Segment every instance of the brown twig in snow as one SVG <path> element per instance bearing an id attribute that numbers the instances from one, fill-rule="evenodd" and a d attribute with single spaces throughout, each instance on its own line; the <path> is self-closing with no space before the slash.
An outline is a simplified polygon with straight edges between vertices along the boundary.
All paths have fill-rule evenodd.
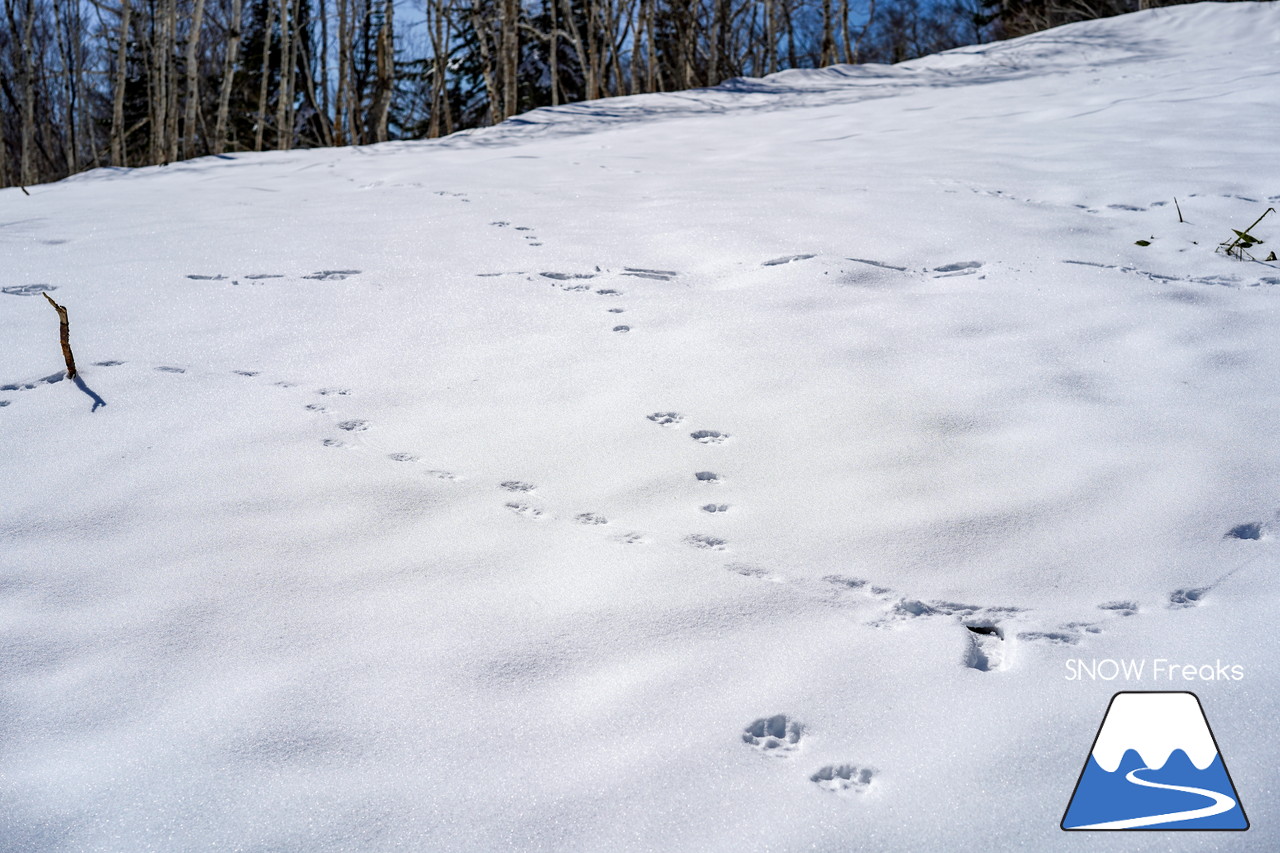
<path id="1" fill-rule="evenodd" d="M 60 321 L 60 338 L 67 369 L 67 375 L 69 379 L 76 379 L 77 373 L 69 340 L 69 323 L 66 308 L 55 302 L 47 293 L 43 293 L 44 297 L 57 311 Z"/>

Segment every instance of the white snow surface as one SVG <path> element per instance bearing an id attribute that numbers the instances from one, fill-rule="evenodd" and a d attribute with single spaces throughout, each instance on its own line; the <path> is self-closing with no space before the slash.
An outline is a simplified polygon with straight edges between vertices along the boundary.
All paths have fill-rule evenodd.
<path id="1" fill-rule="evenodd" d="M 1122 762 L 1125 751 L 1136 750 L 1148 768 L 1161 769 L 1175 749 L 1182 749 L 1196 768 L 1202 771 L 1212 763 L 1218 754 L 1209 728 L 1195 695 L 1188 692 L 1128 692 L 1117 695 L 1110 706 L 1091 754 L 1103 770 L 1114 773 Z"/>
<path id="2" fill-rule="evenodd" d="M 1276 513 L 1280 506 L 1280 264 L 1229 259 L 1213 248 L 1280 200 L 1280 6 L 1242 2 L 1157 9 L 887 67 L 842 67 L 546 110 L 442 141 L 214 157 L 141 170 L 98 170 L 56 184 L 0 193 L 0 850 L 9 851 L 446 851 L 1269 850 L 1280 848 Z M 1247 833 L 1064 834 L 1057 828 L 1112 692 L 1122 689 L 1195 690 L 1254 827 Z M 1145 681 L 1069 680 L 1068 661 L 1148 660 Z M 62 380 L 56 316 L 32 284 L 65 304 L 84 389 Z M 1150 675 L 1155 658 L 1177 665 L 1240 665 L 1244 678 L 1206 681 Z M 1257 226 L 1256 258 L 1280 243 L 1280 214 Z"/>

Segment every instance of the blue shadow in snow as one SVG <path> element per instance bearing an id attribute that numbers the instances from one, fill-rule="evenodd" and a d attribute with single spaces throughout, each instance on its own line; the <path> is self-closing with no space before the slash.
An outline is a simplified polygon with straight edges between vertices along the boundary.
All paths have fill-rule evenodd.
<path id="1" fill-rule="evenodd" d="M 97 408 L 106 405 L 106 401 L 102 399 L 99 395 L 87 386 L 79 374 L 73 380 L 74 385 L 91 398 L 93 402 L 91 412 L 96 412 Z"/>

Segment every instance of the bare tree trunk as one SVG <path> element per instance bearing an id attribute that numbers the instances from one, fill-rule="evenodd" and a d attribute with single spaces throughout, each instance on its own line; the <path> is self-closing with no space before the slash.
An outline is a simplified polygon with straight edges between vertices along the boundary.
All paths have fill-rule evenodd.
<path id="1" fill-rule="evenodd" d="M 600 97 L 608 97 L 617 93 L 618 82 L 612 73 L 611 64 L 610 47 L 612 43 L 612 21 L 609 8 L 613 0 L 597 0 L 589 5 L 589 14 L 594 25 L 594 37 L 600 80 Z"/>
<path id="2" fill-rule="evenodd" d="M 623 0 L 610 0 L 609 4 L 601 4 L 609 12 L 604 23 L 604 36 L 609 49 L 609 62 L 612 67 L 612 86 L 609 91 L 614 95 L 623 95 L 624 79 L 621 64 L 622 49 L 630 35 L 631 23 L 630 9 L 623 6 Z"/>
<path id="3" fill-rule="evenodd" d="M 347 111 L 346 105 L 348 97 L 348 44 L 350 37 L 350 30 L 348 12 L 348 0 L 336 0 L 339 20 L 338 51 L 338 76 L 335 106 L 335 144 L 344 145 L 348 142 Z"/>
<path id="4" fill-rule="evenodd" d="M 294 70 L 289 61 L 293 42 L 294 19 L 292 0 L 279 0 L 280 42 L 280 73 L 276 109 L 276 149 L 287 150 L 292 144 L 292 128 L 289 122 L 288 111 L 290 96 L 290 91 Z"/>
<path id="5" fill-rule="evenodd" d="M 126 151 L 124 136 L 124 85 L 128 78 L 129 62 L 129 20 L 132 16 L 133 6 L 129 5 L 129 0 L 120 0 L 120 49 L 115 51 L 115 81 L 111 87 L 111 165 L 123 168 Z"/>
<path id="6" fill-rule="evenodd" d="M 851 57 L 848 61 L 855 64 L 861 61 L 861 45 L 871 26 L 874 19 L 875 12 L 876 0 L 869 0 L 867 14 L 867 18 L 854 41 L 851 53 Z"/>
<path id="7" fill-rule="evenodd" d="M 214 154 L 222 154 L 225 148 L 230 96 L 232 91 L 237 58 L 241 39 L 242 16 L 242 0 L 232 0 L 227 50 L 224 59 L 223 72 L 219 95 L 219 101 L 212 148 Z"/>
<path id="8" fill-rule="evenodd" d="M 10 186 L 8 178 L 9 173 L 7 143 L 5 135 L 4 120 L 0 116 L 0 188 L 4 188 Z"/>
<path id="9" fill-rule="evenodd" d="M 168 5 L 174 0 L 161 0 L 152 16 L 152 39 L 151 50 L 153 86 L 149 96 L 151 115 L 151 163 L 167 162 L 168 141 L 166 135 L 168 127 L 168 89 L 170 49 Z"/>
<path id="10" fill-rule="evenodd" d="M 4 116 L 0 113 L 0 188 L 4 188 L 10 185 L 8 179 L 9 172 L 7 143 L 5 133 L 5 123 Z M 11 31 L 13 21 L 11 4 L 10 0 L 5 0 L 5 15 L 11 26 Z"/>
<path id="11" fill-rule="evenodd" d="M 4 188 L 9 186 L 8 177 L 9 172 L 7 143 L 5 133 L 5 123 L 3 115 L 0 115 L 0 188 Z"/>
<path id="12" fill-rule="evenodd" d="M 636 94 L 641 91 L 640 74 L 640 68 L 642 52 L 641 47 L 646 19 L 643 8 L 643 0 L 639 4 L 633 7 L 632 13 L 634 22 L 634 29 L 635 33 L 631 45 L 629 75 L 629 94 Z"/>
<path id="13" fill-rule="evenodd" d="M 491 31 L 487 21 L 483 20 L 473 5 L 471 12 L 472 25 L 476 32 L 482 63 L 482 74 L 488 95 L 490 124 L 495 125 L 504 120 L 506 116 L 491 54 L 489 43 Z"/>
<path id="14" fill-rule="evenodd" d="M 35 182 L 32 160 L 35 132 L 34 110 L 35 104 L 35 77 L 32 40 L 34 23 L 34 0 L 27 0 L 25 5 L 21 46 L 23 67 L 22 76 L 23 100 L 22 105 L 20 166 L 20 185 L 25 186 Z"/>
<path id="15" fill-rule="evenodd" d="M 796 46 L 795 19 L 793 0 L 783 0 L 784 29 L 787 35 L 788 51 L 788 68 L 799 68 Z"/>
<path id="16" fill-rule="evenodd" d="M 587 75 L 587 100 L 593 100 L 601 97 L 601 82 L 600 75 L 602 70 L 599 53 L 599 37 L 594 2 L 587 0 L 586 6 L 587 16 L 586 36 L 587 60 L 589 68 Z"/>
<path id="17" fill-rule="evenodd" d="M 716 85 L 719 81 L 719 62 L 721 50 L 721 24 L 723 20 L 724 10 L 723 0 L 714 0 L 711 4 L 711 18 L 708 29 L 708 48 L 707 85 Z"/>
<path id="18" fill-rule="evenodd" d="M 849 0 L 839 0 L 839 35 L 840 61 L 847 64 L 852 64 L 852 50 L 849 27 Z"/>
<path id="19" fill-rule="evenodd" d="M 550 84 L 552 106 L 558 106 L 560 102 L 560 87 L 558 61 L 559 41 L 558 16 L 558 5 L 556 0 L 544 0 L 550 17 L 550 32 L 549 36 L 550 42 L 549 50 Z"/>
<path id="20" fill-rule="evenodd" d="M 445 28 L 448 12 L 445 8 L 443 0 L 428 0 L 427 9 L 429 15 L 428 24 L 428 33 L 431 43 L 433 63 L 430 112 L 428 128 L 428 138 L 437 138 L 442 135 L 443 121 L 442 111 L 446 109 L 445 76 L 447 66 Z"/>
<path id="21" fill-rule="evenodd" d="M 326 0 L 319 0 L 320 26 L 320 75 L 321 85 L 319 95 L 320 104 L 319 109 L 325 120 L 325 124 L 328 129 L 327 133 L 328 145 L 333 145 L 333 131 L 330 120 L 331 108 L 329 81 L 328 32 L 328 13 Z"/>
<path id="22" fill-rule="evenodd" d="M 301 0 L 292 0 L 290 11 L 290 22 L 291 40 L 287 58 L 288 73 L 285 81 L 286 109 L 287 148 L 291 149 L 298 144 L 297 117 L 299 64 L 301 53 L 304 43 L 304 35 L 298 22 Z"/>
<path id="23" fill-rule="evenodd" d="M 655 30 L 654 13 L 654 6 L 655 0 L 642 0 L 644 7 L 643 15 L 645 16 L 647 36 L 646 43 L 647 56 L 646 67 L 646 92 L 655 92 L 659 90 L 658 64 L 654 39 Z"/>
<path id="24" fill-rule="evenodd" d="M 86 66 L 95 46 L 90 42 L 86 42 L 86 33 L 83 7 L 77 4 L 76 9 L 74 39 L 75 72 L 74 89 L 77 105 L 84 104 L 84 109 L 78 109 L 77 134 L 88 155 L 84 162 L 91 162 L 93 168 L 101 167 L 103 151 L 98 144 L 98 122 L 100 118 L 97 105 L 90 101 L 85 80 Z M 105 29 L 101 34 L 104 44 L 106 39 Z M 101 73 L 105 77 L 108 70 L 104 67 Z"/>
<path id="25" fill-rule="evenodd" d="M 258 98 L 258 105 L 254 149 L 256 151 L 262 151 L 266 114 L 272 37 L 275 20 L 275 5 L 269 2 L 267 19 L 264 31 L 261 68 L 261 75 Z"/>
<path id="26" fill-rule="evenodd" d="M 178 22 L 178 0 L 169 0 L 168 11 L 168 42 L 166 51 L 169 74 L 166 85 L 169 96 L 169 102 L 167 107 L 168 123 L 166 134 L 168 141 L 168 149 L 165 162 L 170 163 L 178 159 L 179 140 L 178 129 L 179 111 L 178 107 L 179 95 L 178 72 L 177 64 L 174 60 L 177 52 Z"/>
<path id="27" fill-rule="evenodd" d="M 74 174 L 77 170 L 77 160 L 75 123 L 75 105 L 72 90 L 73 71 L 68 43 L 70 34 L 63 31 L 66 23 L 61 0 L 53 0 L 53 24 L 59 64 L 59 80 L 62 86 L 64 99 L 62 120 L 63 130 L 61 139 L 65 164 L 68 174 Z M 52 120 L 56 117 L 51 114 L 48 120 Z"/>
<path id="28" fill-rule="evenodd" d="M 195 155 L 196 143 L 196 121 L 198 98 L 197 54 L 204 10 L 204 0 L 195 0 L 195 4 L 186 49 L 186 105 L 183 127 L 183 158 L 190 158 Z"/>
<path id="29" fill-rule="evenodd" d="M 503 105 L 505 116 L 515 115 L 519 111 L 518 96 L 519 51 L 519 29 L 521 9 L 520 0 L 502 0 L 502 45 L 501 49 L 502 63 Z"/>
<path id="30" fill-rule="evenodd" d="M 826 67 L 834 62 L 836 53 L 834 34 L 834 23 L 832 11 L 832 0 L 822 0 L 822 26 L 820 67 Z"/>
<path id="31" fill-rule="evenodd" d="M 719 79 L 712 80 L 713 85 L 717 85 L 724 80 L 737 75 L 745 60 L 731 48 L 735 47 L 734 29 L 736 13 L 730 0 L 718 0 L 721 10 L 719 23 L 720 31 L 719 39 L 720 55 L 718 62 Z"/>
<path id="32" fill-rule="evenodd" d="M 306 76 L 303 72 L 307 65 L 303 58 L 306 33 L 299 20 L 302 14 L 302 0 L 290 0 L 290 45 L 282 60 L 288 70 L 282 85 L 286 98 L 285 122 L 287 143 L 286 148 L 291 149 L 300 144 L 302 136 L 297 125 L 297 116 L 300 94 L 306 98 L 305 83 L 300 93 L 300 77 Z"/>
<path id="33" fill-rule="evenodd" d="M 343 106 L 345 113 L 345 122 L 350 144 L 357 145 L 363 143 L 363 129 L 359 120 L 360 94 L 356 86 L 356 73 L 353 50 L 356 27 L 356 5 L 354 0 L 342 0 L 348 4 L 346 19 L 347 34 L 341 45 L 345 58 L 345 90 L 346 96 Z"/>
<path id="34" fill-rule="evenodd" d="M 697 46 L 697 9 L 692 3 L 685 3 L 681 15 L 680 61 L 681 69 L 680 89 L 691 89 L 694 85 L 694 68 Z"/>
<path id="35" fill-rule="evenodd" d="M 394 6 L 392 0 L 386 0 L 384 8 L 384 18 L 377 37 L 376 60 L 376 86 L 374 128 L 374 137 L 376 142 L 386 142 L 388 137 L 389 114 L 394 84 Z"/>
<path id="36" fill-rule="evenodd" d="M 448 63 L 451 53 L 448 47 L 454 26 L 452 16 L 452 6 L 453 0 L 443 0 L 445 15 L 439 23 L 440 31 L 439 43 L 443 46 L 444 52 L 440 59 L 440 89 L 444 123 L 444 134 L 448 135 L 454 132 L 453 114 L 452 105 L 449 100 L 447 85 L 447 77 Z"/>
<path id="37" fill-rule="evenodd" d="M 775 0 L 765 0 L 764 17 L 764 54 L 763 71 L 765 75 L 774 73 L 777 69 L 777 35 L 775 27 L 776 17 Z"/>
<path id="38" fill-rule="evenodd" d="M 291 8 L 291 44 L 288 54 L 288 72 L 286 87 L 287 99 L 286 126 L 288 130 L 288 148 L 292 148 L 298 143 L 296 125 L 298 93 L 297 88 L 301 51 L 304 45 L 303 33 L 298 23 L 301 0 L 293 0 Z"/>
<path id="39" fill-rule="evenodd" d="M 158 116 L 157 98 L 159 89 L 159 76 L 157 72 L 159 61 L 157 43 L 159 36 L 155 0 L 148 0 L 148 9 L 139 28 L 141 34 L 146 35 L 145 78 L 147 114 L 144 122 L 148 127 L 147 152 L 143 161 L 147 164 L 159 163 L 157 134 Z M 125 133 L 126 139 L 135 128 L 130 128 Z"/>
<path id="40" fill-rule="evenodd" d="M 583 71 L 586 96 L 588 100 L 597 97 L 598 88 L 594 74 L 594 70 L 588 59 L 588 54 L 584 46 L 582 37 L 573 12 L 572 0 L 563 0 L 564 19 L 568 27 L 568 34 L 578 60 L 579 66 Z"/>
<path id="41" fill-rule="evenodd" d="M 330 122 L 327 106 L 317 98 L 312 59 L 306 52 L 304 43 L 300 38 L 298 42 L 302 65 L 306 72 L 303 77 L 307 102 L 315 113 L 320 126 L 322 144 L 326 146 L 333 146 L 333 132 Z"/>

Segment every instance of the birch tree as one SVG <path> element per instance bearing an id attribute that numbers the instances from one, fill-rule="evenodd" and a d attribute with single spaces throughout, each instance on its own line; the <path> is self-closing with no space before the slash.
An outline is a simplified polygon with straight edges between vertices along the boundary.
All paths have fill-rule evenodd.
<path id="1" fill-rule="evenodd" d="M 212 154 L 222 154 L 225 149 L 230 99 L 236 74 L 237 62 L 242 32 L 243 17 L 242 0 L 232 0 L 227 36 L 227 46 L 225 51 L 212 146 Z"/>
<path id="2" fill-rule="evenodd" d="M 197 54 L 203 19 L 205 0 L 194 0 L 195 5 L 186 46 L 185 64 L 186 78 L 186 106 L 183 124 L 183 158 L 195 157 L 196 145 L 196 119 L 198 107 L 198 79 Z"/>
<path id="3" fill-rule="evenodd" d="M 294 76 L 294 68 L 290 63 L 292 47 L 294 42 L 293 35 L 295 17 L 293 0 L 279 0 L 280 56 L 279 77 L 276 107 L 276 146 L 278 150 L 286 150 L 292 146 L 292 127 L 289 116 L 291 82 Z"/>
<path id="4" fill-rule="evenodd" d="M 128 55 L 132 9 L 130 0 L 120 0 L 120 23 L 115 70 L 112 87 L 111 150 L 111 164 L 116 167 L 126 166 L 126 149 L 124 103 L 128 64 Z"/>
<path id="5" fill-rule="evenodd" d="M 20 81 L 22 96 L 20 182 L 23 186 L 35 182 L 35 176 L 33 160 L 35 140 L 35 100 L 36 86 L 33 38 L 35 15 L 35 0 L 26 0 L 23 12 L 21 44 L 22 71 Z M 12 17 L 10 16 L 11 27 L 16 30 Z"/>
<path id="6" fill-rule="evenodd" d="M 388 126 L 394 83 L 394 5 L 392 0 L 386 0 L 381 25 L 378 32 L 376 51 L 376 79 L 374 113 L 374 142 L 385 142 L 388 138 Z"/>
<path id="7" fill-rule="evenodd" d="M 268 14 L 262 40 L 261 72 L 257 102 L 257 114 L 255 132 L 254 151 L 262 151 L 266 117 L 271 51 L 276 6 L 268 0 L 267 6 Z"/>

